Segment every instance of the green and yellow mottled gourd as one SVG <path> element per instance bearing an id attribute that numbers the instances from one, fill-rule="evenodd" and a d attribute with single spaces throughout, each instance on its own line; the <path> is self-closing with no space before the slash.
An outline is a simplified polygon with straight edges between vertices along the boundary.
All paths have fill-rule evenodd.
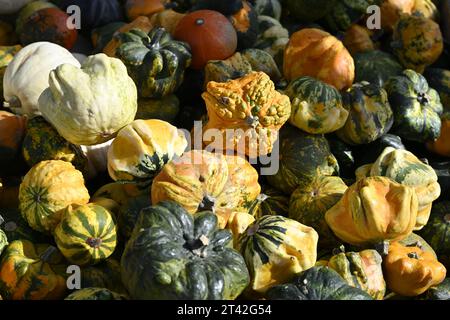
<path id="1" fill-rule="evenodd" d="M 285 92 L 291 101 L 292 107 L 290 123 L 306 132 L 313 134 L 324 134 L 333 132 L 341 128 L 346 122 L 349 112 L 342 106 L 342 98 L 338 90 L 332 86 L 310 77 L 300 77 L 290 83 Z"/>
<path id="2" fill-rule="evenodd" d="M 390 130 L 394 121 L 393 113 L 389 103 L 387 94 L 385 90 L 377 85 L 371 84 L 367 82 L 363 82 L 354 85 L 343 94 L 343 105 L 349 111 L 349 115 L 345 124 L 337 133 L 338 137 L 350 145 L 367 144 L 376 140 L 382 136 Z"/>
<path id="3" fill-rule="evenodd" d="M 341 199 L 348 187 L 340 177 L 328 176 L 319 176 L 310 182 L 301 184 L 291 195 L 289 205 L 289 218 L 293 219 L 303 224 L 313 228 L 319 233 L 319 244 L 321 248 L 331 248 L 337 244 L 337 240 L 328 226 L 325 220 L 325 213 Z"/>
<path id="4" fill-rule="evenodd" d="M 385 176 L 400 184 L 414 188 L 418 199 L 418 206 L 417 221 L 414 230 L 420 230 L 426 225 L 431 212 L 432 202 L 437 199 L 440 195 L 441 190 L 435 170 L 430 166 L 424 163 L 413 154 L 406 150 L 395 149 L 391 147 L 386 147 L 374 164 L 365 166 L 357 172 L 359 177 L 366 176 Z"/>
<path id="5" fill-rule="evenodd" d="M 181 156 L 185 150 L 188 144 L 184 133 L 172 125 L 162 120 L 150 119 L 152 120 L 135 120 L 120 131 L 112 143 L 108 151 L 108 172 L 112 179 L 116 181 L 126 181 L 146 183 L 150 183 L 154 176 L 158 174 L 164 166 L 167 163 L 177 156 Z"/>
<path id="6" fill-rule="evenodd" d="M 249 270 L 251 279 L 250 289 L 258 293 L 263 293 L 273 286 L 284 283 L 296 274 L 313 266 L 316 262 L 318 234 L 314 229 L 301 224 L 294 220 L 280 216 L 263 216 L 255 221 L 241 236 L 238 241 L 237 247 L 243 256 Z"/>
<path id="7" fill-rule="evenodd" d="M 257 219 L 263 216 L 268 215 L 278 215 L 288 217 L 289 202 L 289 198 L 283 193 L 277 189 L 272 187 L 264 186 L 262 188 L 262 192 L 252 204 L 249 210 L 249 214 L 250 214 Z"/>
<path id="8" fill-rule="evenodd" d="M 335 255 L 328 260 L 328 267 L 338 272 L 349 285 L 363 290 L 372 296 L 375 300 L 383 300 L 386 290 L 386 284 L 383 276 L 382 263 L 382 256 L 375 250 L 364 250 L 359 252 L 342 252 Z"/>
<path id="9" fill-rule="evenodd" d="M 86 172 L 87 166 L 87 159 L 82 152 L 81 147 L 70 143 L 58 134 L 58 132 L 42 117 L 38 116 L 31 119 L 27 122 L 27 131 L 22 146 L 22 154 L 27 164 L 31 167 L 44 160 L 60 160 L 69 162 L 73 164 L 75 168 L 83 172 Z"/>
<path id="10" fill-rule="evenodd" d="M 60 222 L 54 231 L 55 241 L 59 249 L 69 262 L 82 266 L 85 265 L 93 265 L 108 258 L 114 251 L 117 242 L 116 227 L 111 214 L 108 210 L 101 206 L 94 204 L 73 207 L 69 206 L 63 214 Z"/>
<path id="11" fill-rule="evenodd" d="M 31 227 L 36 230 L 44 233 L 51 234 L 56 226 L 60 221 L 62 212 L 70 205 L 75 204 L 83 205 L 88 203 L 90 197 L 87 188 L 85 187 L 84 180 L 82 173 L 74 168 L 72 164 L 68 162 L 60 160 L 50 160 L 40 162 L 28 171 L 20 185 L 19 192 L 19 206 L 22 215 Z"/>

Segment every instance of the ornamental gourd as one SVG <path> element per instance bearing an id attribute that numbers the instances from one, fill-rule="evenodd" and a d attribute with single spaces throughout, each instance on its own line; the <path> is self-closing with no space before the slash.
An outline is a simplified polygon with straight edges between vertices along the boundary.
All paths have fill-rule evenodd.
<path id="1" fill-rule="evenodd" d="M 153 98 L 159 98 L 173 93 L 180 85 L 184 78 L 184 71 L 191 63 L 191 52 L 189 46 L 183 42 L 173 40 L 170 34 L 162 28 L 156 27 L 148 33 L 137 29 L 118 35 L 121 44 L 116 51 L 116 56 L 124 62 L 131 77 L 135 81 L 138 91 L 140 97 Z"/>
<path id="2" fill-rule="evenodd" d="M 236 250 L 232 249 L 232 233 L 227 230 L 219 230 L 217 215 L 210 212 L 204 211 L 193 216 L 178 204 L 169 201 L 143 210 L 131 237 L 127 244 L 121 260 L 122 274 L 123 281 L 133 299 L 202 300 L 232 300 L 239 296 L 249 283 L 249 274 L 243 258 Z"/>
<path id="3" fill-rule="evenodd" d="M 282 11 L 282 7 L 279 0 L 249 0 L 249 1 L 253 6 L 258 14 L 258 16 L 264 15 L 265 16 L 269 16 L 276 19 L 276 20 L 280 20 Z"/>
<path id="4" fill-rule="evenodd" d="M 344 46 L 345 46 L 353 57 L 356 53 L 372 51 L 376 49 L 377 45 L 378 46 L 372 38 L 374 36 L 374 32 L 366 27 L 361 26 L 357 24 L 353 24 L 346 32 L 343 41 Z"/>
<path id="5" fill-rule="evenodd" d="M 376 243 L 386 240 L 401 240 L 410 234 L 413 230 L 415 226 L 417 218 L 418 202 L 417 195 L 412 187 L 405 186 L 385 177 L 370 177 L 358 180 L 356 183 L 349 187 L 337 204 L 327 211 L 325 215 L 325 220 L 336 236 L 343 241 L 350 244 L 360 246 Z M 379 212 L 385 212 L 390 214 L 380 215 Z"/>
<path id="6" fill-rule="evenodd" d="M 0 46 L 0 101 L 3 101 L 3 80 L 6 69 L 8 65 L 13 59 L 13 58 L 22 48 L 22 46 L 18 45 L 14 45 L 16 46 Z"/>
<path id="7" fill-rule="evenodd" d="M 445 110 L 450 110 L 450 70 L 443 69 L 439 68 L 427 68 L 424 75 L 430 87 L 436 90 L 439 94 L 441 102 Z"/>
<path id="8" fill-rule="evenodd" d="M 199 211 L 212 210 L 218 217 L 218 224 L 220 228 L 224 228 L 233 212 L 237 212 L 241 209 L 245 210 L 259 194 L 261 189 L 258 183 L 258 175 L 255 169 L 244 159 L 238 156 L 215 154 L 206 151 L 192 150 L 165 165 L 161 172 L 154 178 L 151 189 L 151 196 L 153 205 L 165 200 L 175 201 L 183 206 L 189 213 L 194 214 Z"/>
<path id="9" fill-rule="evenodd" d="M 289 205 L 289 218 L 293 219 L 303 224 L 311 227 L 319 233 L 319 244 L 321 248 L 331 248 L 337 244 L 337 240 L 332 233 L 325 220 L 325 213 L 337 203 L 341 199 L 348 187 L 340 177 L 328 176 L 319 176 L 310 182 L 303 183 L 291 194 Z"/>
<path id="10" fill-rule="evenodd" d="M 260 32 L 254 45 L 255 48 L 261 49 L 269 53 L 275 60 L 279 66 L 282 66 L 282 63 L 284 51 L 289 41 L 289 34 L 288 30 L 283 27 L 281 23 L 277 20 L 268 16 L 263 16 L 259 15 L 258 18 L 259 28 Z"/>
<path id="11" fill-rule="evenodd" d="M 443 51 L 443 38 L 438 24 L 432 20 L 419 15 L 403 15 L 398 22 L 395 27 L 393 35 L 393 40 L 392 45 L 394 53 L 405 68 L 413 70 L 422 74 L 426 67 L 434 63 L 441 55 Z"/>
<path id="12" fill-rule="evenodd" d="M 420 160 L 413 154 L 406 150 L 397 150 L 391 147 L 387 147 L 380 155 L 373 165 L 366 165 L 366 174 L 363 174 L 363 169 L 357 174 L 360 176 L 385 176 L 400 184 L 414 188 L 418 199 L 418 211 L 416 224 L 413 230 L 420 230 L 426 225 L 431 211 L 432 202 L 440 196 L 441 189 L 439 184 L 437 175 L 433 168 Z"/>
<path id="13" fill-rule="evenodd" d="M 188 144 L 183 132 L 170 124 L 164 121 L 152 119 L 153 120 L 135 120 L 127 126 L 120 130 L 117 136 L 112 143 L 108 153 L 108 172 L 112 179 L 116 181 L 131 181 L 143 183 L 148 183 L 161 171 L 165 164 L 169 162 L 175 157 L 181 156 L 184 152 Z"/>
<path id="14" fill-rule="evenodd" d="M 249 270 L 251 279 L 250 286 L 251 290 L 259 293 L 263 293 L 273 286 L 284 283 L 289 280 L 296 274 L 312 267 L 316 264 L 318 233 L 312 228 L 304 225 L 294 220 L 280 216 L 264 216 L 258 219 L 252 224 L 248 228 L 240 237 L 237 244 L 237 248 L 243 256 Z"/>
<path id="15" fill-rule="evenodd" d="M 105 288 L 89 287 L 90 288 L 85 288 L 77 290 L 68 295 L 64 300 L 128 300 L 127 296 L 123 294 L 120 294 Z"/>
<path id="16" fill-rule="evenodd" d="M 87 204 L 89 200 L 89 194 L 84 184 L 82 173 L 75 169 L 71 163 L 60 160 L 43 161 L 34 166 L 25 176 L 20 186 L 19 193 L 19 205 L 22 215 L 33 229 L 48 234 L 52 233 L 54 229 L 60 221 L 62 212 L 71 204 L 76 204 L 80 205 Z"/>
<path id="17" fill-rule="evenodd" d="M 9 108 L 15 113 L 19 113 L 32 116 L 40 114 L 41 110 L 39 111 L 38 100 L 43 91 L 49 87 L 49 75 L 52 70 L 62 64 L 67 64 L 76 67 L 80 67 L 79 63 L 68 50 L 56 44 L 45 42 L 35 42 L 21 49 L 14 57 L 6 69 L 3 80 L 3 94 L 5 101 L 5 107 Z"/>
<path id="18" fill-rule="evenodd" d="M 358 252 L 343 252 L 333 255 L 328 262 L 328 267 L 338 272 L 349 285 L 363 290 L 372 296 L 375 300 L 383 300 L 386 290 L 386 284 L 383 276 L 382 263 L 382 257 L 377 251 L 368 249 Z"/>
<path id="19" fill-rule="evenodd" d="M 266 297 L 270 300 L 373 300 L 369 294 L 362 290 L 351 286 L 334 270 L 325 266 L 315 266 L 297 275 L 287 283 L 276 286 L 268 290 Z"/>
<path id="20" fill-rule="evenodd" d="M 62 137 L 74 144 L 93 145 L 105 142 L 114 137 L 119 130 L 134 120 L 137 109 L 137 91 L 133 80 L 128 76 L 126 67 L 119 59 L 110 58 L 103 54 L 97 54 L 87 58 L 80 68 L 68 64 L 64 64 L 58 67 L 50 73 L 49 86 L 42 94 L 39 99 L 39 107 L 45 119 L 55 127 Z"/>
<path id="21" fill-rule="evenodd" d="M 394 121 L 393 132 L 407 140 L 422 142 L 429 140 L 435 140 L 440 136 L 441 122 L 440 117 L 444 111 L 438 94 L 435 89 L 430 88 L 425 78 L 420 74 L 408 69 L 404 71 L 402 75 L 393 77 L 386 83 L 385 88 L 388 94 L 390 104 L 394 114 Z"/>
<path id="22" fill-rule="evenodd" d="M 244 77 L 224 83 L 208 82 L 207 91 L 202 94 L 202 98 L 205 100 L 208 114 L 208 121 L 202 128 L 206 132 L 210 129 L 214 129 L 214 135 L 204 135 L 202 140 L 205 146 L 218 150 L 235 150 L 252 158 L 266 155 L 272 151 L 273 145 L 278 137 L 278 131 L 289 118 L 291 110 L 289 98 L 275 90 L 275 86 L 268 75 L 263 72 L 252 72 Z M 226 133 L 233 128 L 233 134 Z"/>
<path id="23" fill-rule="evenodd" d="M 29 3 L 21 9 L 19 13 L 15 22 L 15 31 L 17 35 L 21 34 L 23 30 L 23 27 L 28 18 L 40 10 L 50 8 L 58 8 L 56 5 L 50 2 L 43 0 L 36 0 L 38 1 L 33 1 Z"/>
<path id="24" fill-rule="evenodd" d="M 87 166 L 87 159 L 79 146 L 72 144 L 60 136 L 56 130 L 40 115 L 29 120 L 27 124 L 27 131 L 22 144 L 22 154 L 24 159 L 30 168 L 42 161 L 49 160 L 62 160 L 72 163 L 76 168 L 82 172 L 86 172 Z"/>
<path id="25" fill-rule="evenodd" d="M 141 210 L 152 205 L 151 200 L 148 194 L 145 194 L 140 196 L 135 197 L 131 197 L 122 205 L 120 207 L 118 215 L 118 228 L 120 233 L 127 239 L 129 239 L 132 233 L 140 214 Z"/>
<path id="26" fill-rule="evenodd" d="M 12 241 L 3 254 L 0 264 L 0 292 L 7 300 L 56 300 L 63 299 L 67 293 L 66 276 L 67 265 L 65 265 L 64 257 L 58 252 L 57 248 L 47 244 L 35 244 L 27 240 Z"/>
<path id="27" fill-rule="evenodd" d="M 404 246 L 397 242 L 390 243 L 388 255 L 384 258 L 383 263 L 385 278 L 388 288 L 392 291 L 403 296 L 417 296 L 423 293 L 431 287 L 439 284 L 445 279 L 446 273 L 446 269 L 431 253 L 424 251 L 417 247 L 413 247 Z"/>
<path id="28" fill-rule="evenodd" d="M 390 33 L 392 32 L 397 23 L 400 19 L 402 15 L 408 15 L 412 14 L 415 3 L 415 0 L 384 0 L 381 4 L 380 10 L 381 26 L 384 30 Z"/>
<path id="29" fill-rule="evenodd" d="M 4 250 L 8 245 L 8 241 L 7 237 L 5 233 L 1 228 L 0 231 L 0 256 Z M 0 221 L 2 221 L 1 218 Z"/>
<path id="30" fill-rule="evenodd" d="M 313 134 L 322 134 L 334 132 L 342 127 L 346 122 L 349 114 L 342 104 L 342 97 L 338 90 L 332 86 L 310 77 L 301 77 L 291 82 L 284 93 L 290 98 L 292 111 L 291 112 L 290 123 L 295 126 L 304 131 Z"/>
<path id="31" fill-rule="evenodd" d="M 250 206 L 249 213 L 257 219 L 263 216 L 270 215 L 288 216 L 289 204 L 289 198 L 283 193 L 277 189 L 269 186 L 262 186 L 262 192 Z"/>
<path id="32" fill-rule="evenodd" d="M 107 258 L 114 252 L 117 242 L 116 226 L 113 220 L 112 215 L 109 211 L 101 206 L 94 204 L 90 204 L 75 207 L 69 206 L 62 215 L 61 220 L 54 232 L 55 241 L 60 251 L 68 261 L 79 266 L 90 265 L 94 265 Z"/>
<path id="33" fill-rule="evenodd" d="M 337 133 L 338 137 L 347 143 L 352 145 L 363 144 L 367 144 L 376 140 L 389 131 L 393 125 L 394 119 L 393 113 L 388 100 L 388 96 L 385 90 L 377 85 L 364 82 L 352 85 L 352 87 L 342 94 L 344 108 L 349 111 L 349 115 L 345 124 Z"/>
<path id="34" fill-rule="evenodd" d="M 166 10 L 156 13 L 152 15 L 150 21 L 153 26 L 157 27 L 161 27 L 163 28 L 173 36 L 175 35 L 175 31 L 177 26 L 180 21 L 185 15 L 184 13 L 181 13 L 171 9 L 166 9 Z"/>
<path id="35" fill-rule="evenodd" d="M 309 134 L 289 125 L 285 125 L 280 132 L 279 150 L 280 154 L 279 159 L 279 170 L 274 174 L 266 176 L 267 180 L 271 186 L 282 191 L 287 195 L 291 195 L 294 190 L 300 185 L 312 180 L 316 177 L 321 175 L 330 176 L 337 174 L 340 170 L 336 159 L 331 152 L 328 142 L 323 135 L 315 135 Z"/>
<path id="36" fill-rule="evenodd" d="M 0 110 L 0 164 L 5 165 L 9 165 L 9 163 L 14 161 L 19 153 L 24 138 L 26 134 L 27 121 L 28 121 L 26 117 L 20 115 L 16 115 L 6 111 Z"/>
<path id="37" fill-rule="evenodd" d="M 285 78 L 290 81 L 302 76 L 308 76 L 316 78 L 335 87 L 339 90 L 350 87 L 353 82 L 355 74 L 354 63 L 353 59 L 350 54 L 344 46 L 342 42 L 327 32 L 313 28 L 306 28 L 292 34 L 284 53 L 284 64 L 283 68 Z"/>
<path id="38" fill-rule="evenodd" d="M 333 32 L 341 31 L 345 31 L 350 28 L 352 24 L 359 21 L 369 12 L 368 8 L 372 6 L 381 4 L 382 0 L 363 0 L 359 1 L 347 0 L 342 0 L 335 2 L 332 8 L 325 18 L 328 26 Z"/>

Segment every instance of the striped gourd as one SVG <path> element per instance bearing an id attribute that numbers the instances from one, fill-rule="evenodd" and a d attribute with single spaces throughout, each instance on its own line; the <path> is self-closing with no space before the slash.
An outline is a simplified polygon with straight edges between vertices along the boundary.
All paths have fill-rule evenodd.
<path id="1" fill-rule="evenodd" d="M 60 223 L 55 230 L 55 241 L 62 254 L 72 263 L 79 265 L 93 265 L 107 258 L 113 253 L 117 243 L 116 226 L 113 221 L 111 213 L 101 206 L 92 204 L 75 207 L 70 207 L 65 211 Z"/>
<path id="2" fill-rule="evenodd" d="M 337 244 L 336 240 L 328 226 L 324 218 L 326 211 L 332 207 L 340 200 L 348 187 L 340 177 L 332 176 L 320 176 L 310 182 L 300 185 L 293 193 L 290 198 L 289 209 L 289 218 L 293 219 L 303 224 L 313 228 L 319 233 L 319 243 L 322 248 L 329 248 Z"/>
<path id="3" fill-rule="evenodd" d="M 290 119 L 290 123 L 306 132 L 313 134 L 323 134 L 332 132 L 337 130 L 344 126 L 349 113 L 343 106 L 341 95 L 337 89 L 332 86 L 314 78 L 305 76 L 292 81 L 286 90 L 285 94 L 290 98 L 292 105 L 292 110 Z"/>
<path id="4" fill-rule="evenodd" d="M 318 234 L 315 230 L 294 220 L 280 216 L 263 216 L 248 227 L 246 232 L 242 234 L 238 240 L 237 247 L 243 256 L 249 270 L 251 278 L 250 289 L 259 293 L 263 293 L 272 286 L 286 282 L 294 275 L 313 266 L 316 263 Z"/>
<path id="5" fill-rule="evenodd" d="M 268 215 L 279 215 L 287 217 L 288 213 L 289 203 L 289 198 L 283 193 L 274 188 L 270 187 L 263 187 L 262 192 L 252 204 L 249 210 L 249 214 L 250 214 L 257 219 L 263 216 Z"/>
<path id="6" fill-rule="evenodd" d="M 126 300 L 127 298 L 125 295 L 114 292 L 104 288 L 89 287 L 91 288 L 86 288 L 75 291 L 66 297 L 65 300 Z"/>

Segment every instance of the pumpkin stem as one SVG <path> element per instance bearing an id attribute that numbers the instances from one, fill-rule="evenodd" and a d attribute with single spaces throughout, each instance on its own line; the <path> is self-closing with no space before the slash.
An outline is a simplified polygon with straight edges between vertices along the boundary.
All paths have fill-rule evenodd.
<path id="1" fill-rule="evenodd" d="M 246 118 L 246 122 L 250 127 L 255 128 L 258 126 L 259 122 L 259 117 L 257 116 L 249 116 Z"/>
<path id="2" fill-rule="evenodd" d="M 425 93 L 419 93 L 418 96 L 417 100 L 418 100 L 420 104 L 429 104 L 430 101 L 428 95 Z"/>
<path id="3" fill-rule="evenodd" d="M 89 237 L 86 241 L 86 242 L 90 247 L 95 248 L 99 248 L 102 242 L 102 239 L 100 238 L 95 238 Z"/>
<path id="4" fill-rule="evenodd" d="M 45 262 L 48 262 L 53 254 L 57 251 L 57 248 L 54 246 L 50 246 L 40 255 L 40 259 Z"/>
<path id="5" fill-rule="evenodd" d="M 380 242 L 376 244 L 375 245 L 374 247 L 377 252 L 383 257 L 388 255 L 389 249 L 389 242 L 385 240 L 385 241 Z"/>
<path id="6" fill-rule="evenodd" d="M 146 46 L 150 49 L 159 49 L 160 44 L 161 40 L 165 34 L 166 32 L 165 28 L 159 27 L 154 31 L 152 38 L 148 39 L 150 40 Z"/>
<path id="7" fill-rule="evenodd" d="M 200 204 L 199 203 L 198 211 L 210 211 L 214 212 L 215 211 L 215 207 L 216 199 L 212 197 L 209 195 L 205 195 Z"/>

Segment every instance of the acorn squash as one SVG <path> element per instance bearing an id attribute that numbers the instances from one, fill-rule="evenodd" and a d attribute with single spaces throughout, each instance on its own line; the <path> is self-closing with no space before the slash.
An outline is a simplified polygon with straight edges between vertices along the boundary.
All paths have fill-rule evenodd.
<path id="1" fill-rule="evenodd" d="M 250 273 L 250 289 L 258 293 L 265 293 L 270 287 L 287 282 L 296 274 L 312 267 L 316 264 L 318 233 L 312 228 L 304 225 L 294 220 L 280 216 L 275 215 L 273 216 L 264 216 L 258 219 L 248 227 L 246 231 L 240 236 L 237 244 L 237 248 L 241 253 L 244 258 Z"/>
<path id="2" fill-rule="evenodd" d="M 49 86 L 42 94 L 39 99 L 39 108 L 45 119 L 55 127 L 62 137 L 74 144 L 89 145 L 96 145 L 107 141 L 114 137 L 120 129 L 133 121 L 137 110 L 137 91 L 133 80 L 128 76 L 126 67 L 120 60 L 108 57 L 104 54 L 97 54 L 87 58 L 81 68 L 66 64 L 60 65 L 50 73 Z"/>
<path id="3" fill-rule="evenodd" d="M 192 216 L 183 207 L 173 202 L 163 202 L 158 205 L 144 209 L 139 218 L 131 238 L 128 242 L 121 260 L 122 276 L 123 281 L 133 299 L 200 300 L 232 300 L 239 296 L 249 283 L 250 278 L 244 259 L 236 250 L 232 249 L 232 233 L 227 230 L 219 230 L 217 216 L 211 212 L 205 211 Z"/>
<path id="4" fill-rule="evenodd" d="M 435 89 L 430 88 L 425 78 L 421 75 L 412 70 L 405 70 L 402 75 L 393 77 L 386 83 L 385 88 L 388 94 L 390 104 L 394 114 L 394 121 L 393 132 L 406 140 L 421 142 L 429 140 L 435 140 L 440 136 L 441 122 L 440 117 L 444 111 L 438 94 Z"/>

